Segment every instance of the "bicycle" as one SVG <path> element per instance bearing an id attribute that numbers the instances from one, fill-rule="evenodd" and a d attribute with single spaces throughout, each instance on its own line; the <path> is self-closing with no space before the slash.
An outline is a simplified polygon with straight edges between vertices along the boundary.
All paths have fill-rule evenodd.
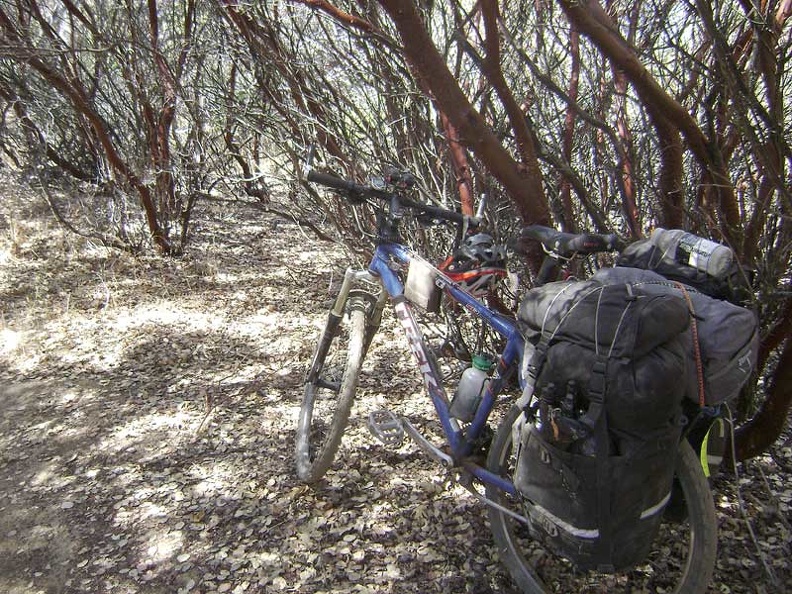
<path id="1" fill-rule="evenodd" d="M 383 409 L 369 416 L 369 428 L 384 444 L 398 445 L 406 433 L 424 452 L 456 475 L 460 483 L 488 507 L 491 529 L 500 557 L 518 588 L 528 593 L 551 592 L 563 577 L 562 591 L 586 590 L 589 579 L 608 589 L 624 587 L 631 592 L 633 585 L 651 578 L 650 589 L 670 588 L 677 592 L 704 592 L 714 568 L 717 535 L 714 502 L 698 458 L 687 439 L 679 441 L 676 480 L 684 500 L 682 518 L 663 523 L 673 550 L 657 549 L 643 565 L 621 574 L 580 574 L 570 563 L 542 550 L 529 532 L 512 476 L 515 466 L 512 427 L 524 408 L 511 406 L 492 437 L 488 422 L 500 395 L 511 385 L 525 386 L 522 356 L 525 345 L 515 318 L 487 307 L 448 276 L 401 242 L 398 225 L 406 210 L 426 224 L 449 224 L 475 229 L 480 225 L 478 218 L 414 201 L 382 182 L 366 186 L 311 170 L 306 179 L 332 189 L 356 204 L 367 202 L 376 207 L 378 241 L 367 269 L 357 270 L 348 267 L 309 366 L 296 435 L 296 465 L 298 477 L 309 484 L 319 481 L 331 465 L 347 427 L 363 361 L 389 302 L 404 331 L 444 434 L 445 444 L 440 448 L 408 420 Z M 503 337 L 505 343 L 486 388 L 468 423 L 452 417 L 450 400 L 435 355 L 425 342 L 413 311 L 435 306 L 438 290 Z M 541 242 L 547 254 L 536 284 L 554 280 L 554 267 L 573 257 L 615 250 L 616 236 L 595 234 L 568 234 L 533 225 L 523 230 L 523 237 Z M 663 559 L 678 551 L 682 558 L 673 576 Z"/>

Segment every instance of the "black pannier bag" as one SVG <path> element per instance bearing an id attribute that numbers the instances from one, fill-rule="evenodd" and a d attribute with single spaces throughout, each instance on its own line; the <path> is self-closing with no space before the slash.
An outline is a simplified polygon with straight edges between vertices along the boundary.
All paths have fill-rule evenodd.
<path id="1" fill-rule="evenodd" d="M 681 429 L 682 403 L 686 387 L 678 378 L 685 376 L 688 365 L 683 337 L 690 321 L 687 303 L 676 295 L 654 295 L 628 283 L 607 285 L 594 281 L 552 283 L 531 291 L 520 307 L 519 322 L 525 337 L 536 404 L 532 423 L 521 416 L 515 424 L 515 443 L 519 444 L 514 482 L 524 501 L 533 536 L 583 569 L 614 570 L 636 565 L 647 555 L 671 493 Z"/>
<path id="2" fill-rule="evenodd" d="M 684 337 L 685 348 L 689 362 L 695 362 L 697 356 L 694 341 L 698 340 L 699 355 L 702 365 L 703 377 L 698 379 L 695 364 L 689 365 L 687 380 L 687 394 L 694 401 L 711 406 L 732 400 L 738 396 L 742 388 L 753 374 L 757 359 L 759 344 L 758 318 L 753 311 L 707 295 L 669 280 L 651 271 L 629 268 L 618 267 L 598 270 L 592 278 L 605 284 L 629 283 L 646 293 L 656 295 L 675 295 L 689 299 L 696 326 L 696 336 L 689 330 Z M 699 393 L 699 379 L 703 380 L 703 394 Z"/>

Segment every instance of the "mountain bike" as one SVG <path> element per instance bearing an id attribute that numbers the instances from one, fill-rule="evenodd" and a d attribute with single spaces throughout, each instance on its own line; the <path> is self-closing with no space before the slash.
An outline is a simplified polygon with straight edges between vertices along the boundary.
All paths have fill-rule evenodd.
<path id="1" fill-rule="evenodd" d="M 349 419 L 365 356 L 379 327 L 386 307 L 389 303 L 405 334 L 446 442 L 439 446 L 408 420 L 384 409 L 372 412 L 368 420 L 370 431 L 386 445 L 399 445 L 406 434 L 427 454 L 454 474 L 458 481 L 487 506 L 497 552 L 517 586 L 524 592 L 648 591 L 705 592 L 714 567 L 717 540 L 715 512 L 712 496 L 698 456 L 686 439 L 678 444 L 676 467 L 677 512 L 663 523 L 655 548 L 644 563 L 621 573 L 581 572 L 571 563 L 546 550 L 532 537 L 520 494 L 512 479 L 516 465 L 512 426 L 525 409 L 512 404 L 493 434 L 489 422 L 502 394 L 516 385 L 524 389 L 527 379 L 523 355 L 525 344 L 516 319 L 507 312 L 496 311 L 471 294 L 460 282 L 426 260 L 402 242 L 399 231 L 402 218 L 409 212 L 424 224 L 446 224 L 477 230 L 481 220 L 408 198 L 398 187 L 383 181 L 364 185 L 313 170 L 307 174 L 308 181 L 328 187 L 355 204 L 367 203 L 377 211 L 377 241 L 367 269 L 347 269 L 306 373 L 304 393 L 296 435 L 296 467 L 299 478 L 309 484 L 319 481 L 333 462 Z M 473 315 L 501 337 L 503 345 L 481 397 L 464 421 L 454 416 L 449 386 L 432 348 L 424 338 L 416 316 L 437 307 L 438 293 Z M 547 255 L 535 284 L 555 280 L 556 267 L 576 257 L 614 250 L 618 245 L 614 235 L 561 233 L 542 226 L 525 227 L 522 238 L 541 242 Z"/>

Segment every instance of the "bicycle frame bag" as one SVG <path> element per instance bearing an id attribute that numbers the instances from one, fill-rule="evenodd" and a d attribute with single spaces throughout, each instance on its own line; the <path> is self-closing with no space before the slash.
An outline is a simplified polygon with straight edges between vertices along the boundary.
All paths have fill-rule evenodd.
<path id="1" fill-rule="evenodd" d="M 685 301 L 675 295 L 652 295 L 628 284 L 606 286 L 594 281 L 565 283 L 552 283 L 531 291 L 520 306 L 519 321 L 531 359 L 529 384 L 534 383 L 533 404 L 527 412 L 529 422 L 521 425 L 514 482 L 523 498 L 532 535 L 582 569 L 609 571 L 634 566 L 647 555 L 671 493 L 676 461 L 675 453 L 681 434 L 681 420 L 685 386 L 677 380 L 686 373 L 687 363 L 682 337 L 690 319 Z"/>
<path id="2" fill-rule="evenodd" d="M 689 360 L 694 363 L 698 357 L 701 363 L 702 378 L 697 377 L 698 372 L 695 364 L 689 365 L 687 380 L 687 394 L 693 401 L 711 406 L 734 399 L 752 375 L 756 364 L 759 345 L 758 318 L 753 311 L 709 296 L 668 280 L 652 271 L 620 267 L 599 270 L 592 278 L 605 284 L 628 283 L 646 293 L 657 295 L 675 295 L 685 299 L 689 298 L 694 322 L 684 336 L 686 354 Z M 694 336 L 693 325 L 697 331 Z"/>

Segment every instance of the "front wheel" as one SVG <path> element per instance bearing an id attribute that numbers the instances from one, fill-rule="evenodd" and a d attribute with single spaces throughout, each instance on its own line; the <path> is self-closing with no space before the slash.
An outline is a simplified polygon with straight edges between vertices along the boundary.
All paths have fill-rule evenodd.
<path id="1" fill-rule="evenodd" d="M 365 300 L 349 299 L 346 315 L 338 317 L 331 314 L 317 346 L 306 379 L 296 435 L 296 466 L 299 479 L 308 482 L 315 482 L 322 477 L 333 462 L 349 418 L 365 352 L 366 316 L 366 304 Z"/>
<path id="2" fill-rule="evenodd" d="M 531 537 L 525 524 L 494 507 L 489 510 L 491 527 L 499 555 L 518 587 L 525 593 L 574 592 L 582 594 L 597 592 L 672 592 L 680 594 L 698 594 L 706 591 L 715 563 L 717 540 L 717 527 L 713 499 L 698 459 L 688 442 L 684 440 L 679 445 L 676 475 L 676 481 L 682 493 L 687 513 L 682 521 L 667 514 L 654 541 L 652 550 L 642 564 L 618 573 L 580 572 L 569 561 L 554 555 Z M 487 464 L 489 470 L 511 480 L 516 463 L 512 445 L 512 426 L 522 410 L 514 406 L 501 423 L 490 448 Z M 519 515 L 526 515 L 520 500 L 493 487 L 487 487 L 487 498 Z"/>

